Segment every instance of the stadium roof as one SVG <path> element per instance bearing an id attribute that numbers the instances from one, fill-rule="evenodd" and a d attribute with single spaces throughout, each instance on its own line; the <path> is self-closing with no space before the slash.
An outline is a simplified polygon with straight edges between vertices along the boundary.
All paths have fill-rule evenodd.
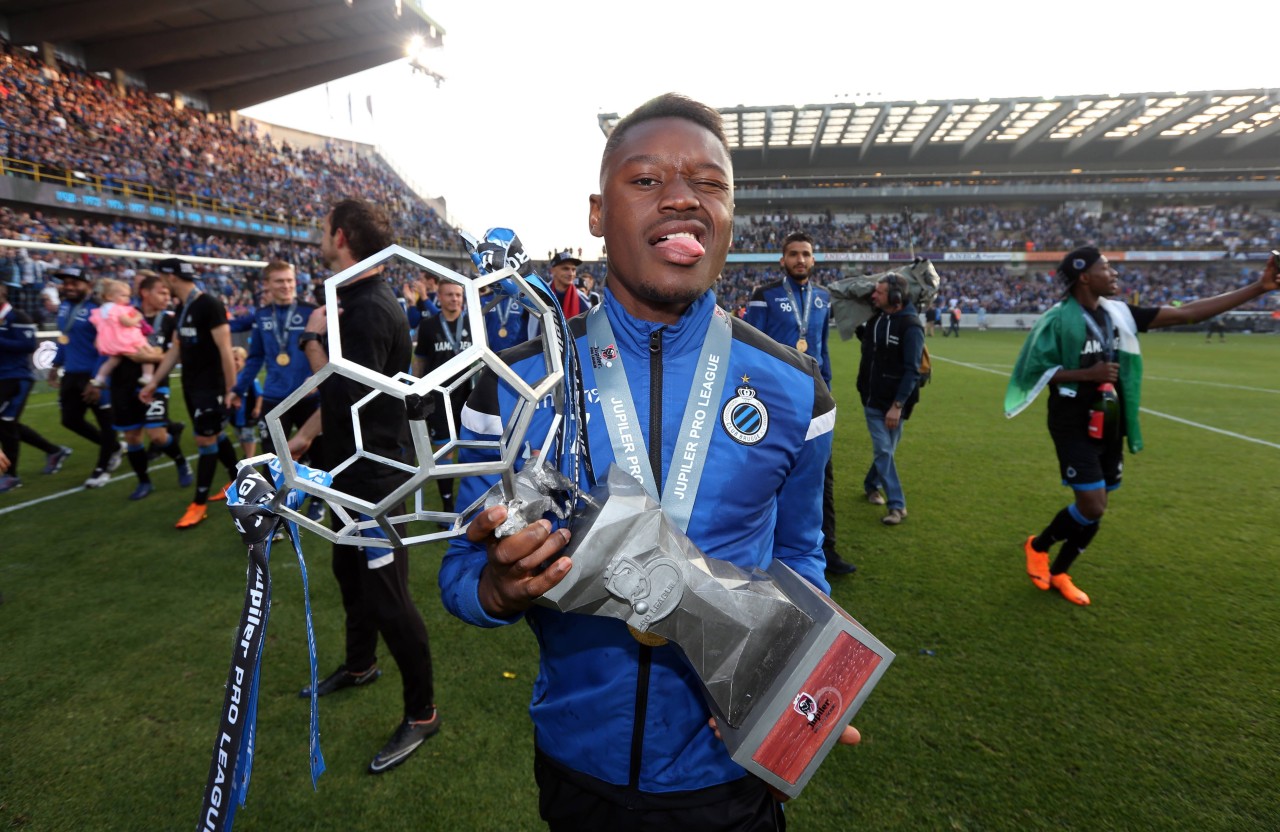
<path id="1" fill-rule="evenodd" d="M 1237 165 L 1250 159 L 1274 167 L 1280 159 L 1280 89 L 1087 95 L 1053 98 L 974 99 L 941 101 L 844 102 L 797 106 L 735 107 L 720 109 L 738 175 L 783 175 L 796 172 L 875 170 L 1017 169 L 1147 163 Z M 619 119 L 618 114 L 599 115 L 600 127 L 607 135 Z"/>
<path id="2" fill-rule="evenodd" d="M 0 11 L 9 41 L 20 46 L 50 42 L 73 47 L 67 53 L 82 57 L 88 71 L 123 70 L 144 80 L 152 92 L 177 91 L 203 99 L 212 111 L 242 108 L 403 58 L 411 35 L 420 35 L 428 46 L 440 46 L 445 31 L 422 10 L 422 0 L 0 0 Z"/>

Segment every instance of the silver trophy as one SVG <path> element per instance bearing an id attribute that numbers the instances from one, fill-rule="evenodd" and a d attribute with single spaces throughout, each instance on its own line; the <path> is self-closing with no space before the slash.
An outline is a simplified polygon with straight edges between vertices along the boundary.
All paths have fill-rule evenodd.
<path id="1" fill-rule="evenodd" d="M 643 644 L 676 643 L 704 684 L 707 700 L 734 761 L 791 797 L 799 794 L 895 656 L 826 596 L 778 560 L 766 570 L 745 570 L 729 562 L 706 556 L 676 527 L 638 481 L 614 464 L 569 523 L 573 538 L 565 552 L 574 564 L 565 578 L 537 602 L 560 611 L 605 616 L 624 621 Z"/>
<path id="2" fill-rule="evenodd" d="M 536 406 L 562 386 L 564 374 L 560 360 L 564 350 L 556 310 L 547 304 L 513 262 L 474 278 L 467 277 L 395 244 L 325 280 L 326 324 L 330 334 L 328 363 L 266 415 L 267 428 L 277 449 L 287 448 L 288 437 L 281 420 L 290 409 L 336 373 L 366 386 L 370 393 L 350 408 L 356 441 L 356 453 L 328 472 L 335 476 L 359 459 L 371 460 L 408 475 L 403 484 L 371 502 L 307 477 L 306 469 L 284 456 L 280 460 L 284 482 L 272 508 L 277 514 L 330 541 L 350 545 L 391 548 L 456 536 L 465 529 L 466 519 L 481 506 L 480 500 L 453 513 L 429 509 L 424 487 L 434 480 L 476 475 L 500 476 L 507 495 L 515 494 L 514 468 Z M 404 371 L 391 378 L 344 357 L 341 347 L 338 289 L 395 260 L 462 287 L 473 345 L 420 379 Z M 547 374 L 532 384 L 520 377 L 487 345 L 480 292 L 490 286 L 514 297 L 542 322 L 540 335 Z M 469 394 L 473 379 L 487 368 L 509 384 L 521 400 L 498 441 L 463 440 L 453 416 L 452 399 Z M 391 395 L 405 402 L 413 448 L 408 459 L 392 459 L 364 450 L 361 438 L 361 409 L 380 395 Z M 341 525 L 335 532 L 284 502 L 290 489 L 319 497 L 331 508 Z M 444 398 L 450 439 L 439 448 L 433 447 L 426 423 L 428 397 L 435 392 Z M 489 462 L 451 462 L 454 452 L 466 447 L 496 449 L 499 459 Z M 264 465 L 276 457 L 266 454 L 241 461 L 240 465 Z M 410 521 L 428 521 L 416 535 L 403 533 Z M 382 529 L 386 537 L 361 535 L 374 527 Z M 410 507 L 403 513 L 393 513 L 404 504 Z"/>

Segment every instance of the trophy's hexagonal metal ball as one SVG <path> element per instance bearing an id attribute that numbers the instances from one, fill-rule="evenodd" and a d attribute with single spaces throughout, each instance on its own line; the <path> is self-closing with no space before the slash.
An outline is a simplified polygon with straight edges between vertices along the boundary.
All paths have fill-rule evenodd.
<path id="1" fill-rule="evenodd" d="M 276 499 L 276 512 L 330 541 L 376 547 L 388 547 L 451 536 L 460 532 L 462 519 L 482 503 L 449 513 L 425 508 L 422 489 L 432 480 L 475 475 L 500 475 L 512 471 L 535 407 L 563 382 L 562 337 L 555 313 L 514 269 L 506 268 L 472 279 L 399 246 L 394 245 L 324 280 L 326 323 L 329 334 L 329 362 L 266 415 L 268 431 L 277 450 L 289 447 L 281 419 L 291 408 L 335 374 L 369 388 L 369 393 L 351 406 L 356 452 L 338 463 L 331 473 L 339 474 L 359 459 L 366 459 L 409 475 L 400 486 L 372 502 L 301 476 L 291 459 L 280 458 L 285 489 L 295 489 L 327 502 L 340 522 L 337 530 L 328 529 Z M 342 322 L 337 290 L 367 276 L 370 271 L 394 260 L 402 260 L 442 281 L 455 283 L 463 289 L 472 345 L 420 379 L 404 372 L 389 377 L 342 356 Z M 449 437 L 440 448 L 434 448 L 424 418 L 409 418 L 413 458 L 407 462 L 387 458 L 364 450 L 359 412 L 380 395 L 391 395 L 406 403 L 406 413 L 423 397 L 440 392 L 445 400 L 468 393 L 471 380 L 488 368 L 511 387 L 518 398 L 515 416 L 497 440 L 466 441 L 468 447 L 493 448 L 500 458 L 490 462 L 449 462 L 446 457 L 462 445 L 459 426 L 448 413 Z M 533 385 L 521 378 L 488 346 L 480 290 L 496 284 L 495 289 L 515 297 L 542 322 L 540 338 L 546 374 Z M 403 537 L 394 526 L 417 520 L 449 525 L 446 530 Z M 379 527 L 387 537 L 361 537 L 362 532 Z M 412 496 L 412 509 L 402 514 L 391 514 Z"/>

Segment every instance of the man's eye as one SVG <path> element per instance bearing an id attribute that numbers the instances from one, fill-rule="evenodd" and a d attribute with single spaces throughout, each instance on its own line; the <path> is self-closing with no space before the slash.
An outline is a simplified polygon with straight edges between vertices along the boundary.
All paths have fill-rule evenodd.
<path id="1" fill-rule="evenodd" d="M 650 186 L 658 184 L 660 183 L 655 177 L 643 176 L 635 179 L 633 183 L 644 186 Z"/>

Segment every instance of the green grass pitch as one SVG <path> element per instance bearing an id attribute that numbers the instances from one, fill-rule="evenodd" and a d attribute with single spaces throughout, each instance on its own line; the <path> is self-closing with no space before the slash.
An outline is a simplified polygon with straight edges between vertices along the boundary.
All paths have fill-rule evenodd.
<path id="1" fill-rule="evenodd" d="M 1012 422 L 1000 413 L 1004 386 L 1022 334 L 966 331 L 960 339 L 931 338 L 935 375 L 906 431 L 898 457 L 911 517 L 896 529 L 877 523 L 881 509 L 863 502 L 861 481 L 870 451 L 854 385 L 854 345 L 836 343 L 838 547 L 860 570 L 835 584 L 834 597 L 898 655 L 855 721 L 865 736 L 860 748 L 837 748 L 788 814 L 793 829 L 1100 830 L 1266 830 L 1280 828 L 1280 580 L 1280 419 L 1280 340 L 1255 334 L 1206 344 L 1202 335 L 1155 333 L 1144 337 L 1147 451 L 1127 458 L 1125 476 L 1096 539 L 1071 572 L 1095 603 L 1084 609 L 1033 588 L 1023 572 L 1021 543 L 1067 502 L 1044 425 L 1043 400 Z M 42 456 L 26 447 L 20 469 L 26 486 L 0 499 L 0 829 L 187 830 L 196 824 L 245 576 L 245 554 L 220 503 L 205 524 L 185 533 L 171 528 L 190 498 L 169 467 L 154 472 L 158 491 L 143 503 L 129 503 L 130 474 L 97 491 L 77 490 L 92 465 L 89 444 L 59 428 L 51 393 L 34 397 L 24 420 L 76 451 L 60 475 L 41 476 Z M 273 558 L 274 600 L 264 658 L 257 755 L 247 804 L 236 817 L 236 830 L 505 830 L 538 828 L 527 704 L 537 665 L 535 643 L 524 626 L 481 632 L 444 613 L 434 582 L 440 547 L 416 551 L 412 587 L 431 634 L 443 730 L 403 767 L 377 778 L 364 771 L 400 716 L 399 676 L 384 650 L 381 683 L 321 702 L 322 745 L 328 768 L 314 793 L 307 774 L 307 703 L 296 696 L 308 677 L 300 578 L 293 552 L 278 547 Z M 342 657 L 342 611 L 323 542 L 305 537 L 322 675 Z"/>

